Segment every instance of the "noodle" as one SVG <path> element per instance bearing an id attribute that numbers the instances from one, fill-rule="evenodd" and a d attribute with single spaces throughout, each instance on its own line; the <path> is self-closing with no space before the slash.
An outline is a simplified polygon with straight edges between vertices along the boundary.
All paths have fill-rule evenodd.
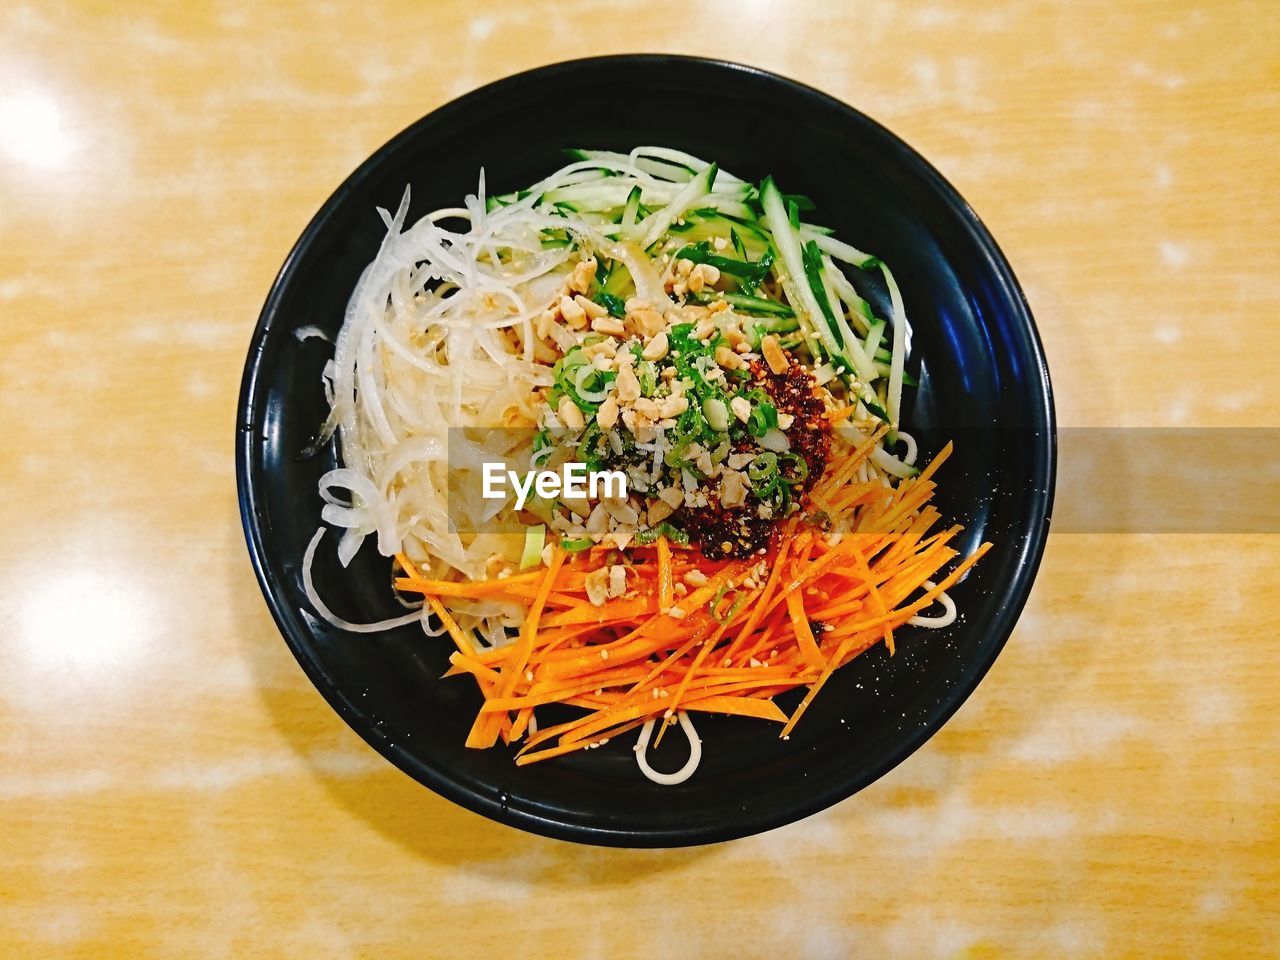
<path id="1" fill-rule="evenodd" d="M 490 196 L 483 170 L 475 194 L 410 222 L 408 188 L 394 212 L 378 210 L 387 232 L 352 292 L 322 380 L 331 409 L 308 453 L 337 435 L 342 464 L 319 479 L 323 523 L 342 531 L 336 555 L 344 568 L 371 535 L 379 555 L 397 558 L 396 597 L 421 595 L 423 609 L 376 623 L 354 624 L 331 613 L 316 591 L 311 570 L 325 526 L 307 544 L 302 573 L 305 594 L 320 618 L 347 631 L 367 633 L 418 622 L 427 637 L 450 637 L 458 648 L 450 673 L 472 673 L 486 701 L 467 740 L 469 747 L 523 739 L 518 764 L 591 747 L 639 726 L 636 761 L 650 781 L 675 785 L 694 775 L 702 749 L 688 711 L 720 712 L 783 723 L 787 734 L 833 671 L 881 639 L 893 653 L 895 629 L 951 625 L 957 610 L 947 590 L 985 548 L 944 574 L 956 528 L 931 535 L 933 476 L 949 445 L 921 472 L 917 440 L 899 427 L 910 333 L 901 292 L 887 265 L 799 218 L 812 202 L 780 192 L 770 177 L 755 185 L 679 150 L 641 146 L 629 153 L 570 151 L 573 161 L 524 191 Z M 543 493 L 489 497 L 487 469 L 515 462 L 549 474 L 573 464 L 617 473 L 622 494 Z M 653 771 L 646 756 L 654 724 L 678 722 L 691 745 L 688 761 L 675 773 Z M 882 281 L 889 314 L 880 320 L 844 271 L 846 267 Z M 588 711 L 582 718 L 539 729 L 532 708 L 560 702 Z M 789 719 L 771 698 L 799 685 L 810 691 Z M 299 341 L 324 335 L 309 326 L 298 331 Z M 941 615 L 918 612 L 936 600 Z"/>

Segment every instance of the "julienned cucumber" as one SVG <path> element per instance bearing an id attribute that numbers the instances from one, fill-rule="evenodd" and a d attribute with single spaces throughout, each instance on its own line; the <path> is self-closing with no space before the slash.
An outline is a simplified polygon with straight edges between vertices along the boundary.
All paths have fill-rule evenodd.
<path id="1" fill-rule="evenodd" d="M 740 312 L 786 317 L 794 317 L 796 313 L 788 306 L 780 302 L 758 297 L 734 293 L 724 293 L 719 296 Z M 709 294 L 702 298 L 702 302 L 710 302 L 717 296 Z"/>
<path id="2" fill-rule="evenodd" d="M 768 176 L 760 187 L 760 200 L 766 223 L 773 235 L 774 243 L 787 276 L 786 289 L 798 302 L 803 318 L 818 335 L 819 344 L 846 381 L 857 378 L 864 388 L 860 393 L 868 393 L 867 384 L 878 378 L 876 368 L 862 349 L 861 343 L 836 315 L 822 279 L 822 265 L 820 253 L 816 245 L 809 248 L 808 257 L 799 230 L 794 226 L 782 196 L 772 178 Z"/>
<path id="3" fill-rule="evenodd" d="M 657 241 L 668 229 L 675 220 L 688 210 L 695 207 L 709 195 L 714 185 L 718 166 L 715 162 L 711 164 L 683 186 L 670 203 L 652 214 L 634 228 L 634 239 L 638 240 L 642 248 L 647 248 Z"/>
<path id="4" fill-rule="evenodd" d="M 678 256 L 712 265 L 738 282 L 739 290 L 730 293 L 707 291 L 694 297 L 699 303 L 722 297 L 742 313 L 753 342 L 766 333 L 774 333 L 790 346 L 805 344 L 828 370 L 848 382 L 852 392 L 872 414 L 894 424 L 899 414 L 902 386 L 915 384 L 905 369 L 905 313 L 901 294 L 888 268 L 875 257 L 834 238 L 830 229 L 800 221 L 800 212 L 814 208 L 808 197 L 782 194 L 771 176 L 757 186 L 727 174 L 717 178 L 718 167 L 674 150 L 647 148 L 631 155 L 582 149 L 564 151 L 575 162 L 574 181 L 553 186 L 533 200 L 537 207 L 585 222 L 608 238 L 632 241 L 648 251 L 667 238 Z M 890 297 L 888 322 L 878 318 L 852 285 L 840 264 L 882 272 Z M 616 316 L 622 313 L 633 283 L 626 268 L 602 259 L 596 298 Z M 780 283 L 787 303 L 753 295 L 770 270 Z M 546 227 L 540 232 L 544 247 L 563 247 L 576 242 L 569 230 Z M 491 212 L 540 192 L 530 189 L 486 197 Z"/>
<path id="5" fill-rule="evenodd" d="M 765 224 L 771 232 L 784 274 L 783 285 L 799 314 L 802 326 L 806 328 L 806 333 L 817 333 L 819 347 L 832 359 L 843 358 L 831 330 L 826 323 L 812 290 L 806 282 L 801 247 L 798 235 L 792 228 L 782 195 L 771 177 L 766 177 L 760 187 L 760 202 Z"/>

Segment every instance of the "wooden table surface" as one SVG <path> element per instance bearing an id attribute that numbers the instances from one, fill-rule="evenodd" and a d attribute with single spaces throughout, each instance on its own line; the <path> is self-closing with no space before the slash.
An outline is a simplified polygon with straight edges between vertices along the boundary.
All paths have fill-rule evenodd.
<path id="1" fill-rule="evenodd" d="M 278 637 L 250 569 L 236 512 L 233 413 L 249 334 L 274 274 L 310 215 L 347 173 L 394 132 L 459 93 L 522 68 L 582 55 L 643 49 L 723 56 L 774 69 L 827 90 L 881 120 L 930 158 L 979 211 L 1011 259 L 1040 323 L 1064 426 L 1279 425 L 1280 24 L 1270 3 L 1081 2 L 786 4 L 778 2 L 263 4 L 13 3 L 0 11 L 0 399 L 6 443 L 0 511 L 0 811 L 0 941 L 4 957 L 1005 957 L 1243 957 L 1280 955 L 1280 608 L 1277 535 L 1054 534 L 1026 614 L 986 681 L 941 733 L 882 781 L 825 813 L 766 835 L 703 849 L 639 852 L 583 848 L 500 827 L 436 797 L 381 760 L 323 703 Z M 1187 509 L 1215 490 L 1187 490 Z"/>

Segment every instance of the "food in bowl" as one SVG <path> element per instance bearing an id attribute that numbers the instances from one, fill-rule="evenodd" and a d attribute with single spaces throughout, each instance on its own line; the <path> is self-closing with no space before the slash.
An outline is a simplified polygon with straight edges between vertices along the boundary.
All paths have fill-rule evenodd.
<path id="1" fill-rule="evenodd" d="M 518 765 L 597 747 L 638 728 L 635 753 L 640 771 L 658 783 L 679 783 L 694 774 L 702 749 L 690 714 L 720 713 L 773 721 L 786 738 L 833 671 L 879 642 L 893 652 L 902 628 L 946 626 L 957 613 L 946 591 L 990 548 L 987 543 L 962 559 L 930 498 L 949 444 L 921 469 L 915 441 L 901 426 L 909 334 L 904 301 L 888 265 L 806 220 L 815 205 L 768 179 L 752 184 L 680 150 L 640 146 L 628 154 L 572 149 L 569 164 L 524 191 L 489 196 L 484 183 L 461 204 L 409 221 L 409 190 L 395 213 L 383 212 L 387 235 L 353 292 L 323 380 L 331 410 L 314 446 L 337 439 L 342 465 L 320 479 L 323 522 L 342 531 L 336 550 L 344 567 L 370 537 L 392 568 L 390 588 L 414 610 L 381 623 L 352 624 L 328 610 L 309 572 L 327 527 L 318 528 L 303 559 L 306 593 L 319 614 L 344 629 L 366 632 L 412 623 L 456 645 L 449 675 L 470 675 L 484 697 L 466 745 L 519 744 Z M 649 741 L 678 723 L 689 740 L 689 759 L 677 772 L 658 772 L 648 762 Z M 801 686 L 808 692 L 788 715 L 774 698 Z"/>

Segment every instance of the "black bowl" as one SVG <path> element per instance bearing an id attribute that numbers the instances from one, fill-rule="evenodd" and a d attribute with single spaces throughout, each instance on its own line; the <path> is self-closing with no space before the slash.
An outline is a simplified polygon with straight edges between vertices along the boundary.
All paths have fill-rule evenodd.
<path id="1" fill-rule="evenodd" d="M 271 611 L 301 666 L 328 701 L 366 741 L 404 771 L 446 797 L 496 820 L 553 837 L 618 846 L 675 846 L 737 838 L 794 821 L 850 796 L 905 759 L 948 719 L 984 675 L 1009 635 L 1029 592 L 1044 546 L 1054 483 L 1055 437 L 1049 374 L 1028 308 L 1003 255 L 968 205 L 922 157 L 875 121 L 818 91 L 753 68 L 703 59 L 635 55 L 582 60 L 536 69 L 483 87 L 436 110 L 380 148 L 343 183 L 306 228 L 277 277 L 253 335 L 239 400 L 237 462 L 240 505 L 251 557 Z M 299 342 L 293 331 L 309 323 L 336 333 L 349 294 L 385 232 L 375 208 L 395 208 L 407 183 L 413 186 L 412 218 L 473 192 L 482 165 L 491 193 L 525 186 L 563 164 L 562 147 L 581 146 L 627 150 L 638 144 L 667 144 L 713 160 L 744 179 L 773 174 L 784 190 L 811 196 L 818 206 L 813 218 L 894 266 L 913 326 L 911 366 L 921 381 L 904 416 L 926 457 L 954 437 L 957 452 L 941 473 L 937 502 L 948 519 L 965 525 L 962 550 L 989 539 L 997 546 L 953 592 L 964 618 L 945 631 L 903 630 L 895 658 L 878 647 L 836 674 L 787 742 L 762 721 L 700 717 L 705 756 L 696 774 L 681 786 L 661 787 L 640 776 L 628 742 L 517 769 L 508 748 L 472 751 L 462 745 L 480 699 L 468 678 L 441 679 L 450 645 L 410 627 L 376 636 L 351 636 L 312 615 L 300 582 L 301 556 L 320 519 L 317 479 L 335 463 L 332 449 L 306 460 L 300 455 L 326 414 L 319 375 L 331 349 L 317 338 Z M 374 620 L 402 612 L 389 594 L 387 562 L 366 548 L 347 571 L 339 571 L 330 542 L 315 564 L 317 585 L 332 609 L 351 620 Z M 654 765 L 679 766 L 685 740 L 677 735 L 666 740 Z"/>

